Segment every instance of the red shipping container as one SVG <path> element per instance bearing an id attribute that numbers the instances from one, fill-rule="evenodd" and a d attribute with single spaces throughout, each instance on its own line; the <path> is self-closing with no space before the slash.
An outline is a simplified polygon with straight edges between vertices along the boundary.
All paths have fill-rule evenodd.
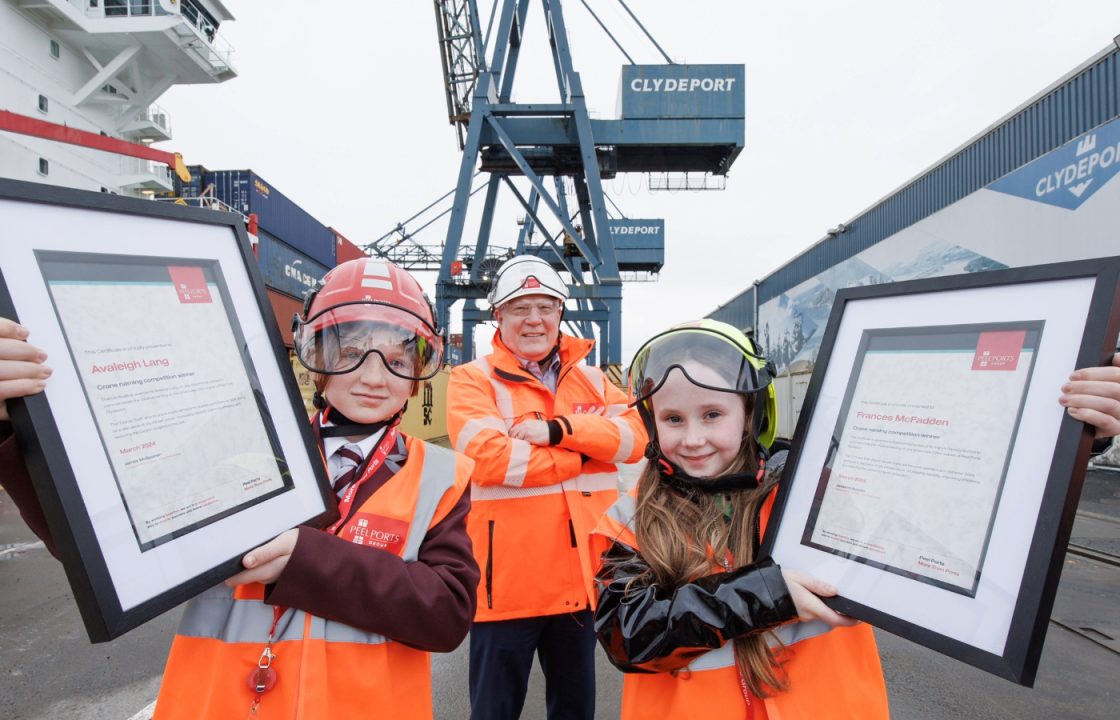
<path id="1" fill-rule="evenodd" d="M 330 228 L 336 239 L 336 262 L 339 264 L 351 260 L 369 256 L 350 241 L 336 229 Z"/>
<path id="2" fill-rule="evenodd" d="M 294 314 L 302 313 L 303 306 L 302 301 L 295 299 L 271 289 L 267 289 L 267 294 L 275 316 L 284 343 L 289 349 L 294 347 L 292 332 L 292 319 Z"/>

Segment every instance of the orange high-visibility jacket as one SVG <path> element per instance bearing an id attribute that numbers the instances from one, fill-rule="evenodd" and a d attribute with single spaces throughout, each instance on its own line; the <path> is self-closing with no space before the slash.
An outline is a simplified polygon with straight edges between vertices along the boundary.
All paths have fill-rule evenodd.
<path id="1" fill-rule="evenodd" d="M 785 648 L 777 652 L 788 688 L 764 699 L 765 714 L 755 712 L 757 717 L 773 720 L 875 720 L 890 718 L 886 690 L 877 648 L 871 627 L 863 623 L 854 627 L 830 629 L 824 622 L 793 622 L 773 628 L 771 642 L 780 641 Z M 649 720 L 671 718 L 682 720 L 707 720 L 738 719 L 748 717 L 731 641 L 694 659 L 685 669 L 672 673 L 627 673 L 624 677 L 621 720 Z M 636 492 L 622 497 L 603 517 L 590 543 L 597 560 L 616 541 L 640 551 L 631 525 L 636 507 Z M 764 505 L 760 516 L 763 533 L 775 496 L 773 492 Z"/>
<path id="2" fill-rule="evenodd" d="M 492 354 L 453 369 L 448 386 L 448 433 L 454 449 L 475 460 L 468 530 L 483 577 L 479 585 L 475 621 L 494 621 L 573 612 L 594 606 L 594 577 L 586 542 L 603 512 L 614 502 L 618 493 L 617 463 L 635 462 L 643 456 L 647 438 L 636 408 L 629 407 L 627 397 L 598 369 L 584 363 L 593 341 L 560 335 L 560 369 L 555 393 L 525 370 L 496 334 Z M 558 445 L 540 446 L 509 437 L 508 430 L 524 419 L 557 419 L 564 431 Z"/>
<path id="3" fill-rule="evenodd" d="M 263 694 L 256 716 L 263 720 L 366 717 L 429 719 L 432 715 L 429 654 L 375 634 L 296 610 L 289 610 L 281 617 L 272 646 L 279 682 Z M 247 717 L 254 697 L 247 680 L 261 655 L 274 617 L 273 606 L 263 602 L 264 585 L 250 584 L 232 590 L 221 584 L 190 601 L 172 645 L 154 715 L 155 720 Z M 410 527 L 398 554 L 406 561 L 415 561 L 425 534 L 448 514 L 468 487 L 471 461 L 450 451 L 407 438 L 408 462 L 355 511 L 404 520 Z"/>

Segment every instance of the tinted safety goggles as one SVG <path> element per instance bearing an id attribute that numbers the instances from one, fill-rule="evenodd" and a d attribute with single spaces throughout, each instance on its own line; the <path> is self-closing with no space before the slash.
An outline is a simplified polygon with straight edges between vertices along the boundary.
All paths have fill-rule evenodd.
<path id="1" fill-rule="evenodd" d="M 373 353 L 392 375 L 411 380 L 425 380 L 436 374 L 442 361 L 442 340 L 432 327 L 419 317 L 399 307 L 375 303 L 361 302 L 330 307 L 306 320 L 295 317 L 294 342 L 297 355 L 303 365 L 314 372 L 327 375 L 341 374 L 356 371 Z"/>
<path id="2" fill-rule="evenodd" d="M 758 392 L 770 384 L 771 378 L 765 358 L 716 330 L 697 327 L 670 330 L 651 339 L 639 349 L 630 367 L 629 382 L 632 401 L 636 403 L 647 400 L 662 387 L 671 371 L 677 370 L 696 386 L 712 390 L 745 394 Z"/>

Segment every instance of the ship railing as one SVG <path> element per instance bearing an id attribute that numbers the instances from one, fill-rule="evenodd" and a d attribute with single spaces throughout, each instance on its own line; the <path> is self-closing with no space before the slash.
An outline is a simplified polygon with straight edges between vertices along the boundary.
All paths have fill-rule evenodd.
<path id="1" fill-rule="evenodd" d="M 221 60 L 218 64 L 229 66 L 233 50 L 232 46 L 219 35 L 217 22 L 193 0 L 180 0 L 178 13 L 171 12 L 162 7 L 159 0 L 67 0 L 69 4 L 78 9 L 87 16 L 111 18 L 124 17 L 152 17 L 178 14 L 193 27 L 210 46 L 211 59 Z"/>
<path id="2" fill-rule="evenodd" d="M 162 9 L 158 0 L 69 0 L 70 4 L 76 7 L 88 16 L 103 17 L 145 17 L 174 14 Z"/>
<path id="3" fill-rule="evenodd" d="M 214 196 L 213 185 L 209 185 L 200 195 L 191 197 L 183 196 L 154 198 L 158 201 L 173 203 L 175 204 L 234 213 L 245 221 L 249 220 L 246 215 L 227 203 Z"/>
<path id="4" fill-rule="evenodd" d="M 193 25 L 196 29 L 212 43 L 216 41 L 217 25 L 193 0 L 181 0 L 180 5 L 181 11 L 181 15 Z"/>
<path id="5" fill-rule="evenodd" d="M 156 126 L 162 129 L 170 136 L 171 131 L 169 121 L 169 116 L 166 110 L 159 105 L 153 104 L 147 107 L 145 114 L 146 119 Z"/>

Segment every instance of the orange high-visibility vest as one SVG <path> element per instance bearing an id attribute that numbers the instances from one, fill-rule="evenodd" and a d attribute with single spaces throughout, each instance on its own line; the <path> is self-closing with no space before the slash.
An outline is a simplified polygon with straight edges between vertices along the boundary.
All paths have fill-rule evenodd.
<path id="1" fill-rule="evenodd" d="M 890 718 L 885 683 L 873 633 L 870 625 L 831 629 L 821 621 L 788 623 L 773 629 L 772 644 L 779 640 L 785 648 L 777 652 L 788 687 L 763 700 L 767 720 L 876 720 Z M 679 720 L 737 720 L 747 717 L 747 707 L 742 692 L 731 641 L 718 649 L 707 652 L 676 673 L 626 674 L 624 678 L 621 720 L 650 720 L 668 718 Z M 598 559 L 615 540 L 640 551 L 631 526 L 636 506 L 636 492 L 620 498 L 603 518 L 593 537 L 592 547 Z M 761 519 L 763 533 L 774 501 L 773 492 L 762 508 Z"/>
<path id="2" fill-rule="evenodd" d="M 257 716 L 263 720 L 368 717 L 431 719 L 432 715 L 429 653 L 402 645 L 378 634 L 366 632 L 292 608 L 282 616 L 272 645 L 278 677 L 277 685 L 263 694 Z M 248 678 L 265 647 L 274 607 L 263 602 L 263 585 L 251 583 L 232 590 L 221 584 L 194 599 L 188 606 L 171 648 L 153 719 L 246 718 L 255 695 L 248 686 Z M 469 484 L 470 461 L 450 451 L 407 438 L 408 462 L 356 510 L 409 523 L 407 537 L 397 552 L 406 561 L 414 561 L 428 530 L 447 516 Z"/>
<path id="3" fill-rule="evenodd" d="M 587 544 L 591 530 L 618 495 L 617 463 L 635 462 L 642 457 L 647 440 L 640 418 L 623 392 L 609 382 L 600 370 L 583 363 L 594 342 L 562 335 L 560 339 L 561 366 L 555 393 L 521 367 L 516 358 L 495 335 L 493 354 L 453 369 L 448 386 L 448 434 L 455 450 L 475 460 L 468 530 L 483 577 L 479 585 L 475 621 L 494 621 L 574 612 L 594 607 L 594 576 Z M 523 419 L 557 419 L 565 429 L 557 446 L 540 446 L 508 437 L 508 430 Z"/>

